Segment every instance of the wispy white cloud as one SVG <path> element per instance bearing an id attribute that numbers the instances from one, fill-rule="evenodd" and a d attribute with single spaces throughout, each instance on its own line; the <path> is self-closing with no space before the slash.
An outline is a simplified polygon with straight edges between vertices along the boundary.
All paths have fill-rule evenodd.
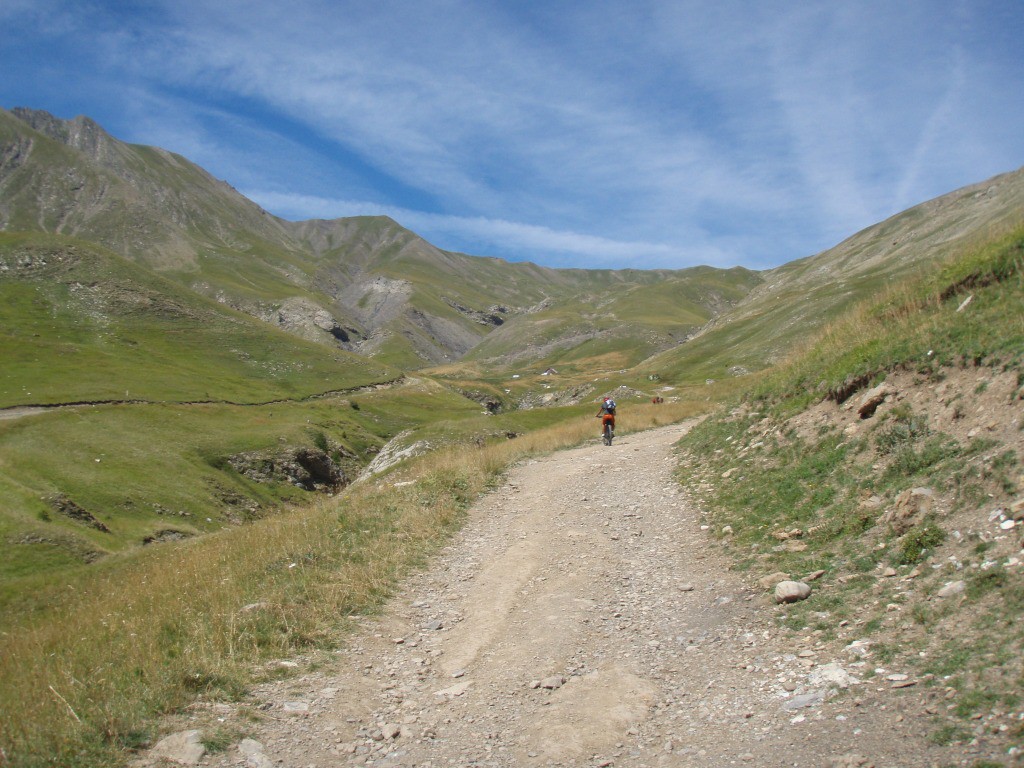
<path id="1" fill-rule="evenodd" d="M 1010 30 L 1024 20 L 1024 7 L 1014 2 L 951 0 L 860 0 L 856 3 L 751 4 L 742 0 L 641 0 L 627 5 L 611 0 L 510 4 L 441 0 L 396 4 L 325 0 L 158 0 L 139 9 L 48 0 L 46 19 L 15 0 L 19 40 L 38 35 L 66 50 L 80 87 L 65 98 L 102 103 L 109 119 L 136 141 L 167 144 L 240 187 L 275 191 L 281 215 L 313 216 L 322 200 L 362 200 L 454 243 L 494 248 L 499 255 L 644 265 L 706 261 L 766 266 L 820 250 L 908 205 L 1021 164 L 1024 60 Z"/>
<path id="2" fill-rule="evenodd" d="M 962 50 L 955 46 L 951 51 L 951 59 L 946 66 L 939 70 L 938 81 L 944 84 L 944 91 L 931 108 L 930 113 L 920 128 L 919 137 L 903 164 L 898 170 L 901 175 L 892 195 L 893 202 L 902 207 L 908 207 L 917 201 L 913 199 L 914 191 L 919 188 L 922 174 L 932 158 L 943 151 L 943 147 L 949 144 L 942 139 L 950 139 L 949 130 L 956 120 L 961 95 L 965 84 L 964 59 Z"/>
<path id="3" fill-rule="evenodd" d="M 569 219 L 596 196 L 611 198 L 626 209 L 683 211 L 694 198 L 735 202 L 737 196 L 765 200 L 748 178 L 729 176 L 727 157 L 714 166 L 715 144 L 699 132 L 685 129 L 671 118 L 660 122 L 639 110 L 607 98 L 616 89 L 624 99 L 629 85 L 592 79 L 580 65 L 559 58 L 556 52 L 483 16 L 472 5 L 460 6 L 449 20 L 435 13 L 427 33 L 398 24 L 380 39 L 366 34 L 360 23 L 373 26 L 373 20 L 357 19 L 354 36 L 345 19 L 325 13 L 320 26 L 333 32 L 326 48 L 302 35 L 288 36 L 289 26 L 302 25 L 301 14 L 290 13 L 284 23 L 266 7 L 227 30 L 215 20 L 188 26 L 143 64 L 148 72 L 163 65 L 169 78 L 197 82 L 264 100 L 279 111 L 301 115 L 315 130 L 348 147 L 408 185 L 431 189 L 452 206 L 470 205 L 477 210 L 528 209 L 552 205 Z M 466 62 L 486 64 L 466 70 Z M 467 45 L 458 39 L 480 40 Z M 426 50 L 423 40 L 435 41 Z"/>
<path id="4" fill-rule="evenodd" d="M 362 201 L 320 198 L 313 196 L 245 189 L 244 194 L 268 210 L 276 211 L 287 219 L 322 218 L 329 219 L 352 216 L 388 216 L 443 246 L 447 235 L 454 236 L 455 241 L 471 241 L 482 247 L 520 254 L 520 260 L 540 253 L 555 258 L 564 266 L 584 260 L 587 267 L 622 265 L 637 267 L 676 267 L 685 266 L 679 248 L 668 244 L 638 241 L 620 241 L 588 234 L 498 219 L 437 214 Z M 693 265 L 719 262 L 724 254 L 705 246 L 700 259 L 692 260 Z M 449 250 L 459 250 L 453 244 Z"/>

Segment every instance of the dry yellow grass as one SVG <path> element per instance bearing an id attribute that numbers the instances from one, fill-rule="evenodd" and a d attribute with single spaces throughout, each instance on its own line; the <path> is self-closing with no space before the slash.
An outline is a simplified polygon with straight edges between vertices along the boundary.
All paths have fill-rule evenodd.
<path id="1" fill-rule="evenodd" d="M 972 349 L 973 336 L 983 335 L 969 322 L 977 312 L 973 306 L 958 323 L 951 323 L 949 307 L 945 308 L 945 293 L 962 280 L 979 279 L 984 282 L 989 271 L 1002 262 L 1011 263 L 1024 235 L 1024 223 L 1013 222 L 1000 229 L 990 228 L 966 249 L 924 273 L 885 288 L 877 295 L 859 303 L 792 351 L 782 363 L 765 373 L 761 383 L 762 391 L 768 392 L 792 386 L 792 382 L 802 382 L 804 386 L 815 386 L 815 376 L 833 387 L 845 377 L 874 374 L 899 364 L 906 365 L 924 355 L 928 362 L 938 362 L 951 351 Z M 1013 323 L 1020 322 L 1019 312 L 998 319 L 998 329 L 1008 337 L 1014 332 Z M 931 347 L 945 339 L 947 349 Z"/>

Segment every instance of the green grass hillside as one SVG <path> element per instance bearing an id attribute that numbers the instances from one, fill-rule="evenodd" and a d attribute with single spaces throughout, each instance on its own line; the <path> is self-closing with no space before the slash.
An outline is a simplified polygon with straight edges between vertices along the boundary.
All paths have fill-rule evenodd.
<path id="1" fill-rule="evenodd" d="M 642 277 L 630 272 L 626 281 L 621 273 L 597 271 L 587 277 L 585 288 L 536 312 L 519 316 L 492 332 L 464 358 L 494 371 L 509 371 L 525 365 L 540 370 L 550 366 L 569 372 L 630 368 L 663 349 L 677 345 L 691 332 L 713 318 L 725 313 L 762 281 L 757 273 L 743 269 L 722 270 L 702 267 L 674 272 L 652 272 Z"/>
<path id="2" fill-rule="evenodd" d="M 451 393 L 411 394 L 385 416 L 353 409 L 340 394 L 401 380 L 401 373 L 343 351 L 304 342 L 196 294 L 121 257 L 84 242 L 52 235 L 0 233 L 0 524 L 5 553 L 0 571 L 0 594 L 17 594 L 19 580 L 90 562 L 168 536 L 192 536 L 276 512 L 286 503 L 308 502 L 308 493 L 283 480 L 259 483 L 230 466 L 229 457 L 252 452 L 280 462 L 289 451 L 319 447 L 350 480 L 394 433 L 432 418 L 435 411 L 476 414 L 477 406 Z M 91 403 L 97 405 L 62 409 L 53 406 Z M 48 406 L 42 414 L 25 406 Z"/>
<path id="3" fill-rule="evenodd" d="M 714 320 L 691 340 L 644 363 L 639 370 L 643 374 L 657 373 L 667 380 L 689 383 L 730 377 L 730 369 L 761 370 L 779 363 L 808 344 L 821 328 L 860 302 L 880 295 L 911 277 L 931 275 L 943 262 L 1013 230 L 1024 220 L 1024 171 L 1016 171 L 961 189 L 915 207 L 855 235 L 835 247 L 813 257 L 798 260 L 762 274 L 763 281 L 728 314 Z"/>
<path id="4" fill-rule="evenodd" d="M 480 424 L 480 406 L 446 389 L 428 382 L 410 382 L 403 385 L 349 395 L 258 405 L 140 403 L 54 409 L 38 414 L 0 419 L 0 535 L 5 555 L 0 566 L 0 604 L 17 601 L 58 574 L 168 539 L 196 537 L 282 513 L 287 507 L 310 505 L 321 495 L 293 482 L 296 452 L 320 452 L 308 471 L 327 464 L 339 473 L 337 484 L 351 482 L 389 440 L 399 433 L 426 426 L 433 435 L 441 423 L 449 436 L 435 445 L 474 439 L 493 426 Z"/>
<path id="5" fill-rule="evenodd" d="M 342 351 L 307 343 L 197 295 L 122 258 L 86 243 L 56 236 L 0 233 L 0 340 L 5 364 L 0 372 L 0 407 L 68 402 L 124 400 L 265 402 L 285 398 L 301 398 L 332 390 L 344 390 L 399 378 L 399 372 Z"/>
<path id="6" fill-rule="evenodd" d="M 1024 737 L 1011 712 L 1020 711 L 1024 666 L 1024 397 L 1024 227 L 1008 235 L 972 245 L 922 277 L 886 291 L 838 318 L 801 353 L 767 376 L 724 412 L 700 425 L 685 438 L 681 481 L 701 488 L 706 523 L 732 552 L 756 589 L 771 589 L 759 580 L 813 577 L 811 598 L 778 610 L 778 620 L 795 633 L 815 632 L 838 659 L 854 640 L 867 656 L 858 673 L 870 678 L 876 668 L 899 669 L 919 685 L 902 710 L 926 718 L 936 744 L 972 741 L 994 755 Z"/>

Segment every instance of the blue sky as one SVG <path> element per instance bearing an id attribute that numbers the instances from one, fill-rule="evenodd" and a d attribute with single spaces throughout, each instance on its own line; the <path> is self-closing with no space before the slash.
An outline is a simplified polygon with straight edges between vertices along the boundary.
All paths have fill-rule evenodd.
<path id="1" fill-rule="evenodd" d="M 122 140 L 157 145 L 185 155 L 277 215 L 294 220 L 385 213 L 442 248 L 556 266 L 674 268 L 696 265 L 770 267 L 826 249 L 857 231 L 919 202 L 1024 165 L 1024 4 L 1020 0 L 784 1 L 425 0 L 358 2 L 343 0 L 0 0 L 0 106 L 42 108 L 67 119 L 85 113 Z"/>

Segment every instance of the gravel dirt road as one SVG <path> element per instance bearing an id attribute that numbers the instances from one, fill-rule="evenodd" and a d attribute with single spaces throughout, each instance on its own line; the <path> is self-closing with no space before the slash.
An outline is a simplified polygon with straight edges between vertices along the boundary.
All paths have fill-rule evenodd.
<path id="1" fill-rule="evenodd" d="M 673 475 L 678 463 L 672 448 L 689 426 L 683 424 L 619 438 L 612 447 L 594 444 L 528 461 L 510 472 L 507 483 L 475 504 L 463 529 L 427 570 L 412 577 L 379 617 L 367 619 L 335 662 L 255 690 L 248 704 L 262 716 L 241 726 L 251 738 L 202 760 L 202 765 L 307 768 L 360 764 L 380 766 L 920 766 L 966 764 L 927 742 L 927 715 L 914 688 L 895 689 L 882 678 L 850 682 L 874 667 L 811 634 L 781 629 L 771 596 L 730 570 L 728 559 L 701 527 L 700 516 Z M 222 720 L 233 721 L 239 713 L 223 704 Z"/>

